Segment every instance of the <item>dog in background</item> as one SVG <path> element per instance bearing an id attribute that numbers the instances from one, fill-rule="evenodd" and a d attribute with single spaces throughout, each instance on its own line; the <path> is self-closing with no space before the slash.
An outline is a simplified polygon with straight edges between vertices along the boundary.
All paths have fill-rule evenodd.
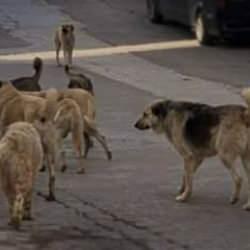
<path id="1" fill-rule="evenodd" d="M 6 132 L 0 141 L 0 173 L 1 185 L 9 204 L 10 220 L 9 224 L 13 226 L 17 229 L 20 227 L 22 220 L 31 220 L 32 196 L 33 187 L 36 175 L 41 166 L 43 159 L 43 152 L 39 134 L 31 124 L 24 122 L 18 122 L 12 124 L 7 128 Z"/>
<path id="2" fill-rule="evenodd" d="M 65 72 L 67 76 L 68 76 L 70 81 L 69 80 L 68 88 L 79 88 L 83 89 L 87 91 L 91 94 L 94 95 L 94 91 L 92 81 L 86 76 L 84 74 L 76 73 L 71 72 L 69 66 L 67 65 L 65 65 Z"/>
<path id="3" fill-rule="evenodd" d="M 55 39 L 54 39 L 56 51 L 56 61 L 58 66 L 60 66 L 59 53 L 61 48 L 62 48 L 64 56 L 64 61 L 65 65 L 67 65 L 72 66 L 73 48 L 74 50 L 75 42 L 74 27 L 73 25 L 65 24 L 66 25 L 61 25 L 57 30 L 55 34 Z"/>
<path id="4" fill-rule="evenodd" d="M 169 100 L 162 100 L 154 103 L 146 108 L 141 116 L 136 123 L 135 127 L 140 130 L 146 130 L 151 129 L 158 134 L 165 134 L 168 139 L 183 158 L 184 162 L 184 173 L 180 190 L 180 194 L 176 198 L 177 201 L 185 201 L 191 196 L 192 192 L 193 176 L 205 158 L 216 155 L 220 158 L 223 163 L 230 173 L 234 184 L 234 189 L 231 199 L 232 205 L 239 200 L 242 183 L 242 178 L 239 173 L 236 164 L 236 159 L 241 158 L 248 180 L 248 198 L 247 203 L 242 207 L 247 210 L 250 210 L 250 134 L 249 127 L 250 117 L 248 113 L 249 108 L 239 105 L 210 106 L 204 104 L 188 102 L 181 102 Z M 250 105 L 250 89 L 248 94 L 243 95 Z"/>
<path id="5" fill-rule="evenodd" d="M 37 57 L 33 59 L 33 68 L 35 72 L 33 76 L 27 77 L 22 77 L 11 80 L 10 81 L 15 88 L 21 91 L 40 91 L 41 89 L 39 82 L 42 73 L 43 67 L 43 63 L 41 58 Z M 2 82 L 0 82 L 0 87 L 2 86 Z"/>

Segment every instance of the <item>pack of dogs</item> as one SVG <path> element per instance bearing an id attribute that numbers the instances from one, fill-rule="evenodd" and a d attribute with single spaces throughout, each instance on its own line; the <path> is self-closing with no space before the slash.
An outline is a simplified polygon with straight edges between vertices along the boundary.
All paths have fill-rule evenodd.
<path id="1" fill-rule="evenodd" d="M 89 150 L 94 146 L 93 139 L 100 143 L 108 160 L 112 160 L 112 153 L 108 145 L 106 138 L 100 131 L 96 123 L 96 112 L 94 87 L 90 78 L 81 73 L 72 71 L 72 65 L 73 51 L 75 44 L 74 26 L 70 24 L 59 26 L 55 33 L 56 63 L 60 67 L 59 52 L 62 47 L 64 58 L 64 72 L 69 80 L 67 89 L 53 89 L 43 90 L 39 83 L 43 68 L 43 60 L 38 57 L 34 58 L 33 63 L 34 75 L 27 77 L 23 77 L 0 82 L 0 177 L 2 189 L 7 199 L 9 206 L 9 224 L 18 230 L 23 220 L 32 220 L 32 196 L 35 180 L 39 171 L 48 171 L 48 191 L 47 200 L 52 201 L 56 199 L 55 189 L 56 171 L 58 167 L 62 172 L 66 171 L 68 165 L 66 161 L 63 145 L 66 137 L 70 134 L 73 148 L 76 155 L 78 168 L 77 174 L 85 174 L 85 169 L 83 160 L 87 158 Z M 152 130 L 157 134 L 164 134 L 184 160 L 184 171 L 179 192 L 175 200 L 181 202 L 187 201 L 191 197 L 193 184 L 193 176 L 205 158 L 217 155 L 228 170 L 232 178 L 234 186 L 230 202 L 234 205 L 239 199 L 243 180 L 235 161 L 240 158 L 248 181 L 247 196 L 247 201 L 243 208 L 250 211 L 250 89 L 244 89 L 241 94 L 247 105 L 234 105 L 212 106 L 206 104 L 169 100 L 159 100 L 147 106 L 133 126 L 138 130 Z"/>

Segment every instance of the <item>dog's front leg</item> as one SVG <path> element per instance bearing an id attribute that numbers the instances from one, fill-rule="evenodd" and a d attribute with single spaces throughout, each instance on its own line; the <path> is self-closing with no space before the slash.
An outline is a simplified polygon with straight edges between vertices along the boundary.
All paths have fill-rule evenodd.
<path id="1" fill-rule="evenodd" d="M 49 194 L 47 198 L 47 201 L 53 201 L 57 200 L 55 198 L 55 161 L 54 157 L 53 157 L 50 155 L 46 156 L 48 157 L 48 162 L 49 178 Z"/>
<path id="2" fill-rule="evenodd" d="M 185 182 L 185 175 L 182 176 L 182 181 L 178 191 L 178 194 L 182 194 L 185 190 L 186 183 Z"/>
<path id="3" fill-rule="evenodd" d="M 68 65 L 70 68 L 72 66 L 71 63 L 70 55 L 70 51 L 69 50 L 65 48 L 64 51 L 64 65 Z"/>
<path id="4" fill-rule="evenodd" d="M 193 175 L 197 169 L 200 165 L 202 161 L 201 159 L 198 159 L 194 157 L 190 157 L 185 159 L 184 160 L 184 169 L 185 173 L 184 173 L 182 185 L 183 185 L 183 192 L 179 195 L 176 197 L 176 201 L 184 202 L 185 201 L 191 196 L 192 192 L 193 179 Z"/>

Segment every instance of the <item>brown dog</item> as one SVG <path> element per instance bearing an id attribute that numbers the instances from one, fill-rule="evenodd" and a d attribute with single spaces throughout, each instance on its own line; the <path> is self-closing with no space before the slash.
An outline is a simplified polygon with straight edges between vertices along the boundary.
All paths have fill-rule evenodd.
<path id="1" fill-rule="evenodd" d="M 59 53 L 61 48 L 62 48 L 64 56 L 64 61 L 65 65 L 67 65 L 71 66 L 72 64 L 73 51 L 75 44 L 74 26 L 72 25 L 64 24 L 66 25 L 61 25 L 57 30 L 55 34 L 55 39 L 54 39 L 56 51 L 56 61 L 58 66 L 60 66 Z"/>
<path id="2" fill-rule="evenodd" d="M 61 148 L 63 138 L 64 140 L 70 132 L 72 135 L 72 141 L 79 160 L 79 168 L 78 173 L 84 173 L 85 171 L 84 166 L 82 161 L 83 157 L 82 152 L 83 138 L 82 136 L 84 132 L 84 126 L 80 108 L 77 103 L 73 99 L 66 98 L 58 103 L 57 111 L 54 118 L 54 122 L 56 125 L 58 136 L 58 144 Z M 65 159 L 65 153 L 62 151 L 61 156 L 62 163 L 63 161 L 61 172 L 66 171 L 67 165 Z"/>
<path id="3" fill-rule="evenodd" d="M 91 142 L 90 138 L 93 137 L 100 143 L 104 150 L 108 159 L 111 160 L 112 158 L 112 153 L 109 149 L 108 145 L 104 136 L 100 132 L 95 123 L 96 115 L 95 105 L 95 101 L 94 97 L 88 92 L 82 89 L 67 89 L 63 90 L 57 90 L 57 98 L 58 102 L 66 98 L 72 99 L 79 105 L 84 126 L 84 132 L 83 136 L 85 145 L 84 156 L 86 159 L 91 146 Z M 25 94 L 30 95 L 41 97 L 46 99 L 47 91 L 42 91 L 40 92 L 24 92 Z"/>
<path id="4" fill-rule="evenodd" d="M 49 193 L 48 200 L 55 200 L 55 171 L 57 163 L 57 158 L 58 150 L 56 142 L 57 142 L 57 135 L 55 132 L 55 126 L 53 123 L 53 116 L 55 113 L 56 102 L 53 99 L 55 95 L 53 91 L 48 91 L 46 99 L 40 97 L 22 94 L 22 92 L 16 90 L 10 83 L 6 83 L 0 90 L 0 96 L 5 93 L 9 93 L 8 95 L 13 97 L 6 102 L 5 102 L 0 114 L 0 132 L 2 133 L 5 131 L 6 127 L 15 122 L 22 121 L 33 123 L 39 132 L 43 146 L 45 154 L 45 158 L 49 160 L 48 169 L 49 167 Z M 1 110 L 1 104 L 0 107 Z"/>
<path id="5" fill-rule="evenodd" d="M 10 125 L 0 142 L 0 175 L 2 188 L 7 198 L 9 204 L 10 218 L 10 224 L 18 229 L 22 220 L 31 220 L 32 194 L 34 181 L 38 171 L 41 166 L 43 158 L 43 152 L 39 134 L 31 124 L 24 122 L 17 122 Z"/>
<path id="6" fill-rule="evenodd" d="M 205 158 L 216 155 L 220 158 L 225 166 L 229 171 L 232 177 L 235 186 L 231 200 L 232 204 L 236 203 L 239 199 L 242 183 L 242 178 L 237 170 L 236 161 L 237 157 L 241 159 L 249 182 L 248 186 L 248 200 L 243 209 L 250 210 L 250 137 L 248 108 L 238 105 L 229 105 L 213 107 L 205 104 L 186 102 L 179 102 L 170 100 L 166 100 L 154 103 L 146 108 L 142 115 L 136 123 L 135 128 L 142 130 L 151 129 L 157 133 L 166 135 L 169 140 L 174 146 L 184 160 L 184 173 L 180 193 L 176 198 L 177 201 L 185 201 L 192 195 L 192 183 L 194 174 Z"/>

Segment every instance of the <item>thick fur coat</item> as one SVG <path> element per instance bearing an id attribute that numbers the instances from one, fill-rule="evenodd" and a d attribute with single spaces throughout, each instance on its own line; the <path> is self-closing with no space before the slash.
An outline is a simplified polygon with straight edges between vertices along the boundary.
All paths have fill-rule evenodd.
<path id="1" fill-rule="evenodd" d="M 39 134 L 31 124 L 24 122 L 18 122 L 12 124 L 7 128 L 6 132 L 0 141 L 0 175 L 2 188 L 8 200 L 10 216 L 10 224 L 19 229 L 22 220 L 31 220 L 32 195 L 33 187 L 36 175 L 41 166 L 43 159 L 43 152 Z"/>

